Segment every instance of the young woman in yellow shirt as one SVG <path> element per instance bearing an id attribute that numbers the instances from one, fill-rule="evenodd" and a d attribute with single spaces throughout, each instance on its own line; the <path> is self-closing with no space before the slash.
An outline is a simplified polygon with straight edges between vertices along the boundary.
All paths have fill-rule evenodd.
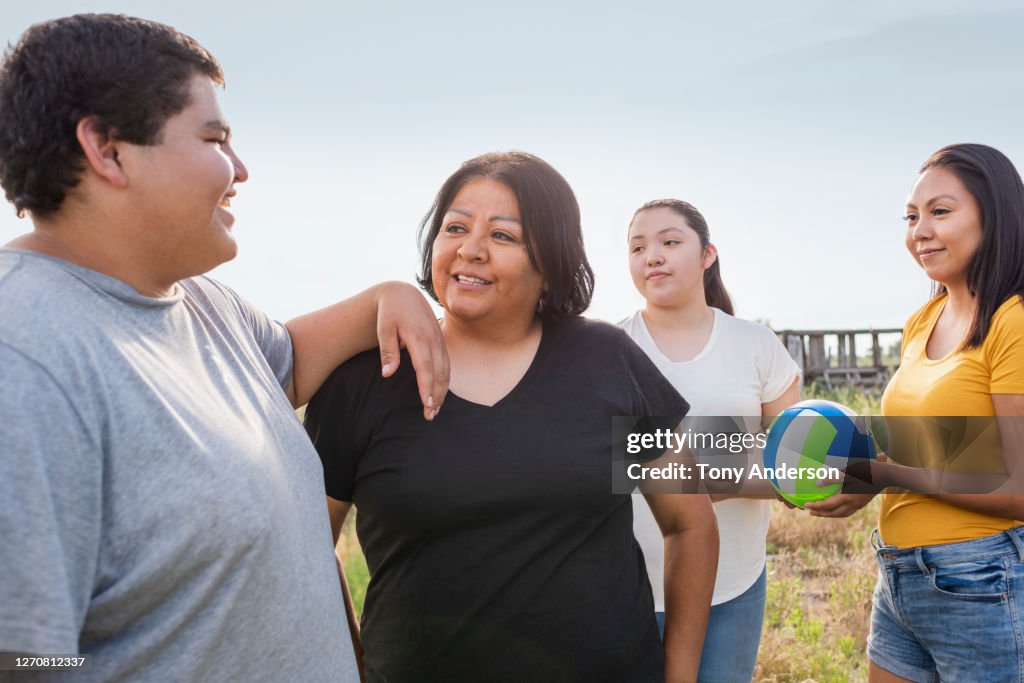
<path id="1" fill-rule="evenodd" d="M 906 245 L 917 263 L 934 282 L 933 298 L 909 318 L 904 329 L 901 362 L 881 401 L 890 435 L 888 454 L 892 461 L 871 468 L 875 488 L 890 487 L 882 503 L 878 527 L 872 538 L 880 570 L 874 597 L 868 648 L 870 681 L 1024 681 L 1024 604 L 1024 498 L 1019 464 L 1024 441 L 1024 184 L 1010 160 L 992 147 L 960 143 L 940 149 L 926 161 L 906 205 Z M 874 493 L 843 493 L 807 506 L 813 516 L 846 517 L 870 501 Z M 959 441 L 949 436 L 957 428 Z"/>

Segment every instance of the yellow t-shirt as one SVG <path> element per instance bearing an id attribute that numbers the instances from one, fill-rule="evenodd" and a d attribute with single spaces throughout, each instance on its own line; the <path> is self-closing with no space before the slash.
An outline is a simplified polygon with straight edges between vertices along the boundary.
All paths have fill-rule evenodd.
<path id="1" fill-rule="evenodd" d="M 892 378 L 882 398 L 882 413 L 887 419 L 891 416 L 995 416 L 991 394 L 1024 394 L 1024 305 L 1016 294 L 1005 302 L 995 311 L 987 337 L 980 347 L 963 352 L 958 349 L 940 359 L 928 359 L 925 348 L 933 328 L 947 301 L 944 295 L 930 301 L 910 317 L 904 329 L 901 365 Z M 972 540 L 1024 525 L 1021 521 L 972 512 L 921 494 L 889 493 L 884 496 L 879 519 L 879 530 L 884 543 L 898 547 L 912 547 Z M 1002 465 L 997 430 L 993 421 L 988 428 L 961 440 L 971 443 L 971 458 L 950 461 L 950 453 L 937 454 L 935 449 L 922 444 L 934 443 L 942 421 L 914 420 L 893 420 L 886 422 L 890 430 L 890 455 L 896 463 L 918 466 L 937 466 L 936 458 L 944 458 L 948 471 L 1002 472 Z M 966 421 L 968 425 L 978 425 L 979 421 Z"/>

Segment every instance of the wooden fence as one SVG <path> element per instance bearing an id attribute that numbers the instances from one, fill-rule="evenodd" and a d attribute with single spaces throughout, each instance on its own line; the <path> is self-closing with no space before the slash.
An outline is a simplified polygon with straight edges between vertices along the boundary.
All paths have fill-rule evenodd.
<path id="1" fill-rule="evenodd" d="M 806 385 L 820 378 L 829 389 L 837 385 L 850 384 L 857 386 L 884 386 L 892 369 L 883 363 L 880 335 L 902 334 L 901 328 L 834 330 L 782 330 L 776 332 L 791 356 L 800 365 Z M 858 359 L 857 346 L 857 337 L 870 337 L 870 364 Z M 834 355 L 830 353 L 831 348 L 835 350 Z"/>

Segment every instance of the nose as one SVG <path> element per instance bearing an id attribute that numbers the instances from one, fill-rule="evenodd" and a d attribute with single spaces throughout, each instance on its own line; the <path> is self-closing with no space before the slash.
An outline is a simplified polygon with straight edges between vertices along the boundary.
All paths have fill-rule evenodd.
<path id="1" fill-rule="evenodd" d="M 934 234 L 928 215 L 922 215 L 913 226 L 911 229 L 911 238 L 915 241 L 921 241 L 929 239 L 934 236 Z"/>
<path id="2" fill-rule="evenodd" d="M 484 241 L 484 231 L 471 228 L 462 241 L 457 251 L 458 256 L 466 261 L 484 262 L 487 257 L 487 250 Z"/>
<path id="3" fill-rule="evenodd" d="M 248 180 L 249 176 L 247 168 L 232 148 L 228 148 L 228 154 L 233 166 L 235 174 L 234 183 L 242 183 Z"/>
<path id="4" fill-rule="evenodd" d="M 647 254 L 647 264 L 650 266 L 654 266 L 661 265 L 664 261 L 659 251 L 655 249 L 650 249 Z"/>

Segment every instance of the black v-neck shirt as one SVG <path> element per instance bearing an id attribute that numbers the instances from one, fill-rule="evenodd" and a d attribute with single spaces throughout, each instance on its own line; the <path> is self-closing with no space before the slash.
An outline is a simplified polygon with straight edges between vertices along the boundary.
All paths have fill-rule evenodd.
<path id="1" fill-rule="evenodd" d="M 635 343 L 618 327 L 577 317 L 545 323 L 536 356 L 519 383 L 492 407 L 477 404 L 449 393 L 436 420 L 425 422 L 410 359 L 405 353 L 395 377 L 381 379 L 378 351 L 365 352 L 336 369 L 307 407 L 306 428 L 323 461 L 327 495 L 357 505 L 357 531 L 371 575 L 362 621 L 365 668 L 370 681 L 661 681 L 663 661 L 642 555 L 633 536 L 630 496 L 612 495 L 612 416 L 683 416 L 689 406 Z"/>

